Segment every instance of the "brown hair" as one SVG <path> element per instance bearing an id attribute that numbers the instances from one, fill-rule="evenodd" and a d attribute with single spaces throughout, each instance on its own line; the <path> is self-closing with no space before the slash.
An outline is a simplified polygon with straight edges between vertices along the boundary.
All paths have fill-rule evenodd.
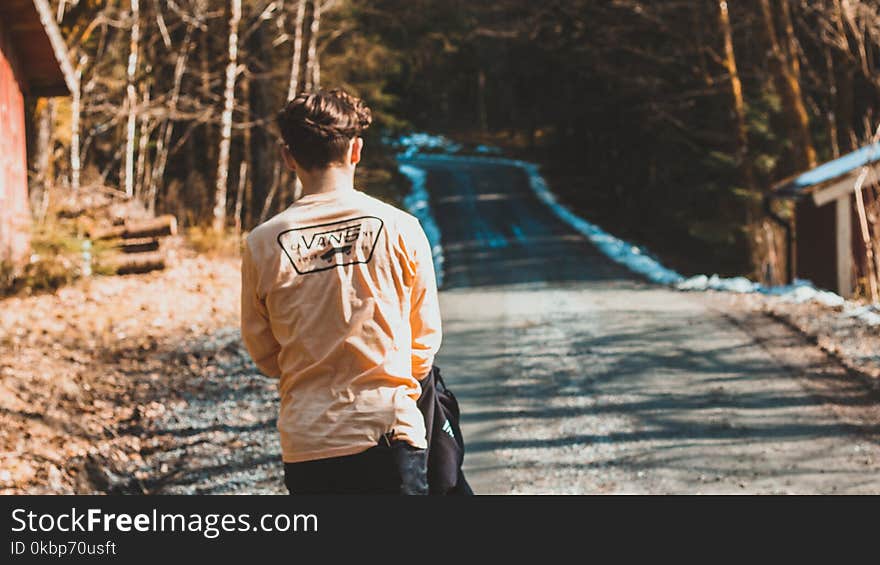
<path id="1" fill-rule="evenodd" d="M 276 121 L 285 144 L 299 165 L 308 170 L 325 168 L 334 163 L 341 163 L 345 159 L 350 140 L 368 128 L 372 121 L 371 111 L 364 102 L 339 89 L 300 94 L 288 102 L 278 114 Z"/>

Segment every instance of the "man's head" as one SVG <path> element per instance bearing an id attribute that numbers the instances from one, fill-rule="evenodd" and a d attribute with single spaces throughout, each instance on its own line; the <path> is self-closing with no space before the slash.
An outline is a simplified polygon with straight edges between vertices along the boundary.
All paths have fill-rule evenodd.
<path id="1" fill-rule="evenodd" d="M 363 143 L 359 136 L 372 122 L 371 111 L 362 101 L 339 89 L 297 95 L 279 113 L 276 119 L 285 146 L 284 159 L 292 169 L 303 169 L 308 172 L 335 166 L 355 166 L 360 159 L 360 154 Z"/>

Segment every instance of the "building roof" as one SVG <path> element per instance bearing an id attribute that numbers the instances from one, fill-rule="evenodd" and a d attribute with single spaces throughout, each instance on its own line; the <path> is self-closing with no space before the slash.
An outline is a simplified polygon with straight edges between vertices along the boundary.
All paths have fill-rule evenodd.
<path id="1" fill-rule="evenodd" d="M 27 94 L 35 96 L 66 96 L 74 87 L 74 72 L 68 58 L 66 47 L 47 0 L 0 0 L 0 24 L 9 35 L 18 61 L 17 71 L 24 83 L 22 86 Z"/>
<path id="2" fill-rule="evenodd" d="M 869 165 L 875 174 L 868 178 L 866 182 L 876 182 L 879 177 L 875 175 L 880 172 L 880 143 L 875 143 L 861 148 L 793 177 L 778 183 L 773 187 L 779 197 L 797 198 L 811 194 L 816 206 L 821 206 L 837 198 L 854 189 L 855 183 L 864 166 Z"/>

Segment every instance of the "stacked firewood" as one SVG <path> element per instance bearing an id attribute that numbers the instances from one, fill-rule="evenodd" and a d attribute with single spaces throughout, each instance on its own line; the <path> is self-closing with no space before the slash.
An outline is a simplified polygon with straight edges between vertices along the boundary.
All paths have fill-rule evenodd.
<path id="1" fill-rule="evenodd" d="M 108 260 L 112 269 L 118 274 L 144 273 L 166 268 L 166 256 L 162 249 L 161 241 L 164 237 L 177 235 L 177 221 L 173 215 L 164 215 L 155 218 L 137 219 L 123 219 L 108 227 L 91 229 L 89 235 L 92 241 L 110 241 L 120 253 Z"/>

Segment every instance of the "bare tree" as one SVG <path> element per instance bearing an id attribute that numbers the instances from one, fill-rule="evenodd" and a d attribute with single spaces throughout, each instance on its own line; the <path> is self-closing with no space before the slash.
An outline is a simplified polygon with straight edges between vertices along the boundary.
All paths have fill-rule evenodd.
<path id="1" fill-rule="evenodd" d="M 149 114 L 141 111 L 140 122 L 138 151 L 134 193 L 135 197 L 139 199 L 143 199 L 144 184 L 148 180 L 144 178 L 148 174 L 146 166 L 147 152 L 150 137 Z M 144 84 L 142 89 L 143 91 L 143 108 L 149 107 L 151 93 L 149 84 Z"/>
<path id="2" fill-rule="evenodd" d="M 242 227 L 242 209 L 245 191 L 245 186 L 247 182 L 247 160 L 242 160 L 240 164 L 239 175 L 239 179 L 234 211 L 235 233 L 240 235 Z"/>
<path id="3" fill-rule="evenodd" d="M 163 182 L 168 157 L 170 142 L 173 134 L 175 117 L 179 100 L 183 78 L 192 41 L 193 24 L 188 22 L 183 42 L 177 57 L 174 70 L 172 89 L 170 95 L 168 105 L 169 112 L 156 143 L 156 154 L 150 179 L 149 188 L 146 201 L 149 211 L 154 213 L 156 204 L 158 185 Z"/>
<path id="4" fill-rule="evenodd" d="M 295 24 L 293 53 L 287 97 L 287 101 L 293 99 L 298 92 L 299 82 L 299 77 L 301 70 L 302 47 L 303 37 L 303 29 L 305 17 L 306 0 L 298 0 Z"/>
<path id="5" fill-rule="evenodd" d="M 862 167 L 854 187 L 856 209 L 859 220 L 860 233 L 865 250 L 865 273 L 868 284 L 869 294 L 872 302 L 880 304 L 880 267 L 876 263 L 876 257 L 874 247 L 874 241 L 871 235 L 870 222 L 868 217 L 864 200 L 863 189 L 864 182 L 873 169 L 869 163 Z M 880 126 L 878 126 L 871 141 L 872 146 L 876 146 L 880 141 Z"/>
<path id="6" fill-rule="evenodd" d="M 80 139 L 81 99 L 83 69 L 88 59 L 84 54 L 81 56 L 75 72 L 75 82 L 72 94 L 71 107 L 71 137 L 70 152 L 71 174 L 71 187 L 72 191 L 77 192 L 80 187 L 81 161 Z"/>
<path id="7" fill-rule="evenodd" d="M 809 129 L 810 121 L 802 93 L 798 76 L 799 66 L 787 57 L 776 32 L 775 20 L 769 0 L 760 0 L 761 10 L 763 18 L 764 31 L 770 48 L 770 59 L 776 85 L 783 102 L 784 111 L 792 134 L 796 142 L 796 150 L 795 155 L 799 170 L 815 167 L 817 163 L 817 157 Z M 789 51 L 794 50 L 790 46 Z"/>
<path id="8" fill-rule="evenodd" d="M 736 161 L 741 173 L 743 181 L 749 190 L 754 190 L 754 177 L 750 160 L 748 156 L 748 134 L 746 122 L 745 105 L 741 80 L 738 71 L 732 36 L 732 32 L 727 0 L 721 0 L 717 3 L 719 7 L 719 26 L 722 33 L 724 46 L 723 64 L 727 72 L 730 85 L 732 108 L 736 123 Z"/>
<path id="9" fill-rule="evenodd" d="M 314 0 L 312 16 L 310 27 L 310 33 L 305 75 L 305 89 L 309 91 L 320 87 L 320 64 L 318 58 L 317 48 L 322 8 L 320 0 Z"/>
<path id="10" fill-rule="evenodd" d="M 227 188 L 233 112 L 235 100 L 235 86 L 238 63 L 238 28 L 241 18 L 241 0 L 231 0 L 231 13 L 229 21 L 228 60 L 226 70 L 224 96 L 224 108 L 221 120 L 221 138 L 219 152 L 215 199 L 215 203 L 213 211 L 213 227 L 215 231 L 223 231 L 226 219 Z"/>
<path id="11" fill-rule="evenodd" d="M 123 175 L 126 195 L 130 197 L 134 195 L 134 152 L 136 129 L 137 105 L 136 74 L 138 63 L 138 56 L 140 37 L 140 13 L 139 0 L 130 0 L 131 33 L 130 38 L 129 55 L 127 69 L 127 118 L 125 155 Z"/>

